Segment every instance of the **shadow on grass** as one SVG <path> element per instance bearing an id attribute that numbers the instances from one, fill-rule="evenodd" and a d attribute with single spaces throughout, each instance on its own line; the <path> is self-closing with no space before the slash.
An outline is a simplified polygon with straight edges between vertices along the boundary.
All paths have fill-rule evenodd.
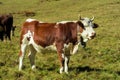
<path id="1" fill-rule="evenodd" d="M 120 71 L 116 71 L 104 69 L 94 68 L 92 68 L 88 66 L 83 66 L 85 67 L 77 66 L 79 67 L 74 67 L 69 69 L 69 71 L 71 71 L 76 70 L 76 74 L 80 74 L 79 73 L 87 71 L 88 72 L 94 72 L 92 71 L 99 72 L 105 72 L 114 73 L 118 75 L 120 75 Z"/>
<path id="2" fill-rule="evenodd" d="M 0 4 L 3 4 L 1 1 Z"/>
<path id="3" fill-rule="evenodd" d="M 104 71 L 104 70 L 93 68 L 88 67 L 90 66 L 86 66 L 84 67 L 78 66 L 76 69 L 77 74 L 78 73 L 86 71 L 88 72 L 95 71 Z"/>

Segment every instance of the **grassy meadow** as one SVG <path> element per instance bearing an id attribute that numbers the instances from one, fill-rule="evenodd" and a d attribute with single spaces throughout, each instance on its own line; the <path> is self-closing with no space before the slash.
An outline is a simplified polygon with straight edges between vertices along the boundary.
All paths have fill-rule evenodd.
<path id="1" fill-rule="evenodd" d="M 2 42 L 0 40 L 0 80 L 120 80 L 120 0 L 0 0 L 0 14 L 5 14 L 12 13 L 14 17 L 14 23 L 17 27 L 15 33 L 15 37 L 12 37 L 12 41 Z M 49 51 L 43 50 L 43 53 L 38 53 L 36 56 L 36 63 L 37 69 L 34 71 L 32 71 L 30 65 L 29 60 L 27 54 L 25 55 L 23 69 L 22 71 L 18 71 L 18 55 L 20 47 L 19 45 L 20 31 L 23 22 L 28 18 L 34 18 L 42 21 L 49 22 L 55 22 L 69 20 L 78 20 L 78 14 L 79 14 L 83 17 L 90 17 L 95 16 L 95 18 L 94 22 L 100 25 L 99 26 L 99 27 L 95 29 L 95 30 L 97 34 L 96 38 L 87 42 L 87 47 L 84 49 L 80 46 L 78 53 L 72 56 L 69 65 L 69 74 L 59 74 L 59 62 L 57 53 L 54 51 Z M 32 15 L 26 16 L 27 13 L 34 13 L 34 15 Z"/>

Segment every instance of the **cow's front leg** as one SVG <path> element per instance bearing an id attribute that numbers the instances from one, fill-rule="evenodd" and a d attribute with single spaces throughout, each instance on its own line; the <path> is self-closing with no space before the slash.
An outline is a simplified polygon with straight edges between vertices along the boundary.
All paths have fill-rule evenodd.
<path id="1" fill-rule="evenodd" d="M 60 74 L 63 73 L 64 67 L 64 57 L 63 53 L 64 55 L 63 50 L 64 47 L 62 42 L 56 42 L 56 46 L 58 55 L 59 56 L 60 64 L 61 68 L 60 66 Z"/>
<path id="2" fill-rule="evenodd" d="M 68 74 L 68 67 L 70 56 L 65 56 L 64 59 L 64 72 Z"/>

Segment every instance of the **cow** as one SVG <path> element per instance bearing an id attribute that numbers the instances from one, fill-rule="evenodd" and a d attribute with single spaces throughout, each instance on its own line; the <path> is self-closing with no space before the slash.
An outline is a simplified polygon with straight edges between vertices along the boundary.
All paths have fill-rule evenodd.
<path id="1" fill-rule="evenodd" d="M 25 53 L 27 47 L 29 47 L 30 52 L 29 53 L 30 64 L 31 64 L 33 70 L 35 67 L 35 58 L 36 52 L 41 52 L 41 49 L 48 48 L 50 47 L 51 48 L 56 50 L 58 54 L 60 62 L 60 73 L 64 73 L 62 72 L 68 73 L 68 65 L 70 57 L 70 55 L 74 54 L 77 51 L 79 43 L 80 43 L 80 36 L 84 37 L 83 38 L 83 41 L 87 41 L 87 39 L 93 39 L 91 38 L 95 37 L 95 30 L 91 31 L 91 35 L 87 35 L 90 34 L 90 29 L 89 32 L 87 28 L 86 30 L 83 24 L 80 20 L 76 21 L 63 21 L 54 23 L 50 23 L 42 22 L 42 23 L 35 19 L 27 19 L 23 24 L 22 29 L 21 27 L 20 44 L 19 61 L 19 70 L 23 69 L 22 68 L 23 60 Z M 69 46 L 72 45 L 72 47 Z M 67 51 L 68 48 L 68 53 Z"/>
<path id="2" fill-rule="evenodd" d="M 12 32 L 14 36 L 14 34 L 15 27 L 13 25 L 13 18 L 12 14 L 6 14 L 8 15 L 4 14 L 6 15 L 0 15 L 0 38 L 3 42 L 4 38 L 5 35 L 5 39 L 9 38 L 7 39 L 11 40 L 11 31 L 14 31 Z"/>

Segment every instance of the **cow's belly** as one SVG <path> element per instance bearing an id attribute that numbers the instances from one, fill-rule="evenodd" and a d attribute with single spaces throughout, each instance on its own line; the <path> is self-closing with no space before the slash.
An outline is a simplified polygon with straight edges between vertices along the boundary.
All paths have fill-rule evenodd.
<path id="1" fill-rule="evenodd" d="M 41 45 L 36 44 L 34 40 L 33 41 L 33 36 L 29 42 L 29 45 L 32 45 L 35 49 L 37 52 L 41 52 L 41 50 L 46 49 L 51 50 L 55 50 L 56 52 L 56 48 L 54 44 L 46 47 L 42 47 Z"/>
<path id="2" fill-rule="evenodd" d="M 29 43 L 29 45 L 32 45 L 34 47 L 37 52 L 41 52 L 41 50 L 45 49 L 50 50 L 57 51 L 55 44 L 45 47 L 45 48 L 35 43 L 36 42 L 32 39 L 34 38 L 32 38 Z M 78 45 L 76 45 L 73 47 L 72 43 L 67 44 L 69 45 L 65 44 L 64 45 L 64 46 L 63 50 L 65 55 L 68 55 L 77 53 L 78 49 Z M 77 46 L 77 47 L 76 48 L 76 46 Z"/>

